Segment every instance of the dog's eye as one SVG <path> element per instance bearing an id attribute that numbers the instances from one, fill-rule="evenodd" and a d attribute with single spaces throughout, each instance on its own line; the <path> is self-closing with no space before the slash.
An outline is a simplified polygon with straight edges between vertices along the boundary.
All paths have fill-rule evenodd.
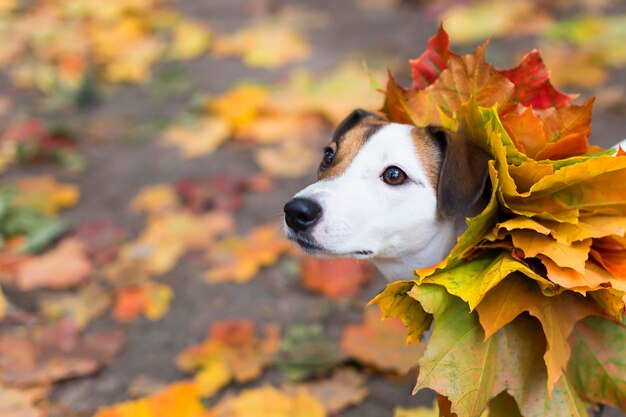
<path id="1" fill-rule="evenodd" d="M 332 164 L 335 154 L 333 149 L 327 146 L 324 150 L 324 155 L 322 159 L 321 166 L 323 168 L 327 168 Z"/>
<path id="2" fill-rule="evenodd" d="M 384 182 L 390 185 L 395 186 L 403 184 L 408 180 L 407 176 L 404 171 L 399 168 L 395 166 L 391 166 L 386 168 L 382 175 L 382 178 Z"/>

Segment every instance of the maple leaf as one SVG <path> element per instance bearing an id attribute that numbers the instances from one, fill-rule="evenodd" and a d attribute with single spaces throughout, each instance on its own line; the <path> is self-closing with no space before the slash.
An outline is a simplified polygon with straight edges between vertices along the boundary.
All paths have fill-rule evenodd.
<path id="1" fill-rule="evenodd" d="M 415 391 L 428 386 L 451 400 L 452 411 L 460 417 L 480 416 L 490 400 L 505 389 L 516 401 L 523 415 L 527 417 L 536 417 L 548 415 L 586 416 L 588 405 L 577 394 L 566 376 L 561 377 L 550 395 L 546 383 L 546 370 L 541 357 L 544 349 L 542 336 L 534 321 L 522 316 L 501 329 L 485 341 L 485 335 L 476 313 L 470 313 L 465 302 L 446 293 L 444 287 L 426 284 L 413 287 L 410 295 L 420 302 L 426 311 L 434 315 L 435 326 L 431 338 L 419 363 L 420 369 Z"/>
<path id="2" fill-rule="evenodd" d="M 205 279 L 209 282 L 217 282 L 232 281 L 240 283 L 246 282 L 253 278 L 261 267 L 268 266 L 276 262 L 283 253 L 290 249 L 291 245 L 283 236 L 275 225 L 270 224 L 257 227 L 244 237 L 238 236 L 231 236 L 215 244 L 208 255 L 213 266 L 205 275 Z"/>
<path id="3" fill-rule="evenodd" d="M 124 339 L 124 333 L 117 329 L 101 330 L 89 334 L 83 337 L 79 337 L 78 330 L 71 320 L 64 319 L 48 325 L 31 328 L 19 328 L 13 331 L 7 330 L 0 333 L 0 379 L 5 385 L 22 387 L 37 385 L 45 385 L 61 380 L 74 377 L 92 374 L 110 362 L 121 349 Z"/>
<path id="4" fill-rule="evenodd" d="M 39 288 L 49 288 L 60 289 L 75 286 L 85 281 L 93 271 L 92 264 L 88 258 L 83 243 L 75 238 L 66 238 L 54 249 L 39 257 L 31 257 L 17 266 L 14 281 L 15 285 L 22 291 L 27 291 Z"/>
<path id="5" fill-rule="evenodd" d="M 293 386 L 286 386 L 285 390 L 290 393 L 297 392 L 298 389 L 305 388 L 323 407 L 328 415 L 335 415 L 352 405 L 360 404 L 370 393 L 365 385 L 366 381 L 366 375 L 357 372 L 351 368 L 338 368 L 328 379 L 317 380 L 311 381 Z"/>
<path id="6" fill-rule="evenodd" d="M 264 148 L 257 151 L 254 158 L 257 163 L 264 172 L 272 177 L 298 177 L 310 172 L 313 167 L 318 163 L 319 156 L 317 152 L 302 144 L 296 141 L 283 142 L 279 147 L 268 148 Z"/>
<path id="7" fill-rule="evenodd" d="M 231 136 L 231 127 L 221 118 L 207 116 L 200 119 L 196 126 L 172 126 L 167 129 L 163 136 L 162 141 L 165 145 L 177 146 L 180 150 L 183 156 L 188 159 L 197 158 L 213 152 Z"/>
<path id="8" fill-rule="evenodd" d="M 278 350 L 279 335 L 278 328 L 274 326 L 265 326 L 265 339 L 257 339 L 255 325 L 249 321 L 226 321 L 212 324 L 208 338 L 202 344 L 191 347 L 179 354 L 176 360 L 178 367 L 187 372 L 198 371 L 194 380 L 204 396 L 211 396 L 233 379 L 239 382 L 244 382 L 256 378 L 265 366 L 269 364 L 273 355 Z"/>
<path id="9" fill-rule="evenodd" d="M 419 342 L 423 333 L 429 329 L 432 321 L 431 315 L 426 313 L 419 303 L 414 299 L 407 295 L 415 284 L 413 281 L 397 281 L 387 285 L 386 289 L 371 301 L 370 304 L 375 304 L 380 308 L 383 318 L 395 317 L 401 320 L 405 326 L 408 332 L 406 339 L 406 344 Z"/>
<path id="10" fill-rule="evenodd" d="M 44 417 L 48 414 L 42 409 L 35 406 L 37 402 L 47 397 L 48 392 L 48 388 L 39 387 L 22 390 L 8 388 L 0 386 L 0 414 L 9 417 Z"/>
<path id="11" fill-rule="evenodd" d="M 89 322 L 101 316 L 109 307 L 112 301 L 109 292 L 97 284 L 90 283 L 73 294 L 48 294 L 44 295 L 38 299 L 38 303 L 41 313 L 45 316 L 52 319 L 58 319 L 69 316 L 79 329 L 84 328 Z"/>
<path id="12" fill-rule="evenodd" d="M 294 30 L 283 25 L 261 23 L 257 25 L 243 29 L 233 34 L 217 36 L 213 46 L 212 53 L 218 56 L 240 56 L 246 65 L 256 68 L 276 68 L 292 62 L 300 61 L 308 57 L 310 53 L 310 47 Z"/>
<path id="13" fill-rule="evenodd" d="M 290 395 L 273 387 L 265 385 L 260 388 L 245 390 L 236 397 L 227 397 L 210 410 L 209 417 L 245 417 L 251 415 L 261 415 L 265 417 L 325 417 L 326 415 L 323 405 L 304 388 L 297 390 L 295 394 Z"/>
<path id="14" fill-rule="evenodd" d="M 540 51 L 534 50 L 524 56 L 521 63 L 517 67 L 507 70 L 500 71 L 500 73 L 510 80 L 515 86 L 512 96 L 513 101 L 534 109 L 543 109 L 562 106 L 568 103 L 576 97 L 576 95 L 567 95 L 560 92 L 553 87 L 549 79 L 549 72 L 542 59 Z"/>
<path id="15" fill-rule="evenodd" d="M 331 299 L 335 299 L 345 297 L 354 297 L 359 295 L 362 287 L 373 279 L 374 275 L 374 270 L 371 264 L 365 261 L 342 259 L 318 259 L 310 257 L 305 257 L 300 266 L 300 272 L 301 280 L 305 288 L 313 291 L 320 292 Z"/>
<path id="16" fill-rule="evenodd" d="M 199 23 L 191 21 L 182 21 L 174 26 L 172 33 L 173 37 L 172 43 L 168 52 L 170 58 L 178 60 L 185 60 L 197 57 L 206 51 L 211 43 L 212 37 L 211 32 L 203 25 Z"/>
<path id="17" fill-rule="evenodd" d="M 143 313 L 149 320 L 160 320 L 167 312 L 174 294 L 170 287 L 166 285 L 149 281 L 141 283 L 138 287 L 127 287 L 119 290 L 116 296 L 116 303 L 114 308 L 113 315 L 117 320 L 124 321 L 133 320 Z"/>
<path id="18" fill-rule="evenodd" d="M 622 409 L 626 409 L 626 362 L 624 361 L 623 348 L 626 343 L 626 328 L 618 323 L 614 323 L 597 317 L 590 317 L 578 323 L 571 335 L 572 351 L 572 358 L 569 362 L 567 372 L 580 395 L 587 401 L 609 404 Z"/>
<path id="19" fill-rule="evenodd" d="M 423 351 L 423 345 L 407 345 L 402 341 L 406 336 L 406 330 L 401 322 L 393 319 L 387 319 L 381 322 L 381 315 L 377 309 L 367 309 L 364 320 L 361 325 L 350 325 L 345 327 L 341 340 L 341 346 L 349 356 L 383 371 L 390 371 L 404 375 L 417 366 L 417 362 Z"/>
<path id="20" fill-rule="evenodd" d="M 591 315 L 600 315 L 599 311 L 591 304 L 585 301 L 582 296 L 570 293 L 564 293 L 550 297 L 545 297 L 534 283 L 528 282 L 518 275 L 513 275 L 494 288 L 476 308 L 481 324 L 485 331 L 485 338 L 489 338 L 498 330 L 525 311 L 539 320 L 547 340 L 546 351 L 544 357 L 546 363 L 548 375 L 548 390 L 551 392 L 554 385 L 560 377 L 570 358 L 570 346 L 567 340 L 577 322 Z"/>
<path id="21" fill-rule="evenodd" d="M 292 381 L 299 381 L 313 377 L 327 374 L 330 369 L 345 361 L 346 356 L 337 342 L 326 335 L 322 327 L 316 323 L 312 325 L 295 325 L 287 328 L 280 342 L 280 346 L 274 358 L 274 362 L 285 376 Z"/>
<path id="22" fill-rule="evenodd" d="M 181 205 L 174 187 L 168 184 L 159 184 L 143 188 L 133 199 L 130 206 L 132 211 L 139 213 L 155 214 L 177 210 Z"/>
<path id="23" fill-rule="evenodd" d="M 153 417 L 164 417 L 168 416 L 187 417 L 212 417 L 205 409 L 201 401 L 201 394 L 197 387 L 191 382 L 184 381 L 175 383 L 154 395 L 142 398 L 134 401 L 130 401 L 102 408 L 97 411 L 94 417 L 134 417 L 138 416 Z"/>
<path id="24" fill-rule="evenodd" d="M 413 83 L 413 89 L 421 89 L 433 83 L 446 67 L 449 54 L 449 38 L 447 32 L 443 29 L 443 25 L 441 24 L 436 35 L 429 38 L 428 43 L 428 47 L 420 57 L 414 60 L 409 61 L 411 66 Z"/>

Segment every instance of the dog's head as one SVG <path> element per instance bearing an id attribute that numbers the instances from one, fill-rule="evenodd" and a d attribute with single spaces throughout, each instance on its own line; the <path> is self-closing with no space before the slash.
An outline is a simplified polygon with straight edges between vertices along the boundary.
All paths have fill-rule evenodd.
<path id="1" fill-rule="evenodd" d="M 286 234 L 307 252 L 316 256 L 394 259 L 405 256 L 429 245 L 436 236 L 442 223 L 461 219 L 479 210 L 488 174 L 487 161 L 489 157 L 484 151 L 462 136 L 439 127 L 430 126 L 425 128 L 387 122 L 382 116 L 362 110 L 355 110 L 337 128 L 330 143 L 325 149 L 318 172 L 318 181 L 298 193 L 284 206 Z"/>

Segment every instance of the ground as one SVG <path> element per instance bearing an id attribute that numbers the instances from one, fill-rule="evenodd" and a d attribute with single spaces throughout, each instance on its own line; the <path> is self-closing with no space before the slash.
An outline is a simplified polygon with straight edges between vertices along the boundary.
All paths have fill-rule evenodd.
<path id="1" fill-rule="evenodd" d="M 89 413 L 100 407 L 126 399 L 128 386 L 137 375 L 144 375 L 165 381 L 174 381 L 183 377 L 171 359 L 183 349 L 204 339 L 210 323 L 224 319 L 243 318 L 252 319 L 259 324 L 278 323 L 283 327 L 297 323 L 322 323 L 332 337 L 338 337 L 345 323 L 360 321 L 363 305 L 384 287 L 385 281 L 380 275 L 369 284 L 358 300 L 336 302 L 306 291 L 297 280 L 285 273 L 284 262 L 263 270 L 258 277 L 245 285 L 231 284 L 208 285 L 197 278 L 205 269 L 192 259 L 186 259 L 161 280 L 174 288 L 175 298 L 167 315 L 161 321 L 137 320 L 127 325 L 128 337 L 122 353 L 111 365 L 94 375 L 61 383 L 55 388 L 53 396 L 75 411 Z M 85 156 L 87 168 L 78 175 L 61 169 L 42 166 L 11 169 L 8 176 L 51 172 L 59 179 L 75 183 L 81 188 L 81 202 L 66 214 L 73 221 L 98 219 L 118 221 L 136 235 L 141 229 L 145 218 L 128 211 L 129 202 L 144 186 L 160 183 L 170 183 L 185 177 L 205 178 L 221 172 L 246 176 L 258 173 L 249 148 L 227 146 L 208 156 L 192 160 L 184 160 L 175 152 L 158 144 L 145 131 L 126 127 L 151 126 L 160 120 L 172 118 L 188 105 L 189 92 L 173 92 L 165 97 L 154 98 L 145 86 L 120 86 L 95 108 L 65 115 L 64 119 L 86 123 L 105 120 L 81 139 L 80 150 Z M 313 58 L 304 66 L 320 74 L 329 72 L 346 57 L 373 56 L 401 60 L 419 53 L 437 25 L 417 2 L 408 2 L 397 7 L 375 10 L 358 7 L 350 1 L 305 0 L 287 2 L 326 12 L 331 22 L 326 28 L 311 31 L 310 40 L 313 47 Z M 277 81 L 283 79 L 292 68 L 270 71 L 249 69 L 238 60 L 206 56 L 189 62 L 168 65 L 184 71 L 194 90 L 216 94 L 223 92 L 242 79 Z M 371 393 L 363 403 L 342 413 L 342 417 L 375 417 L 390 416 L 394 407 L 430 404 L 434 396 L 426 391 L 411 397 L 415 374 L 403 379 L 372 375 L 367 383 Z M 247 193 L 242 209 L 237 216 L 237 230 L 241 232 L 280 217 L 284 203 L 296 192 L 315 179 L 312 171 L 308 177 L 293 179 L 277 179 L 271 193 Z M 202 20 L 217 31 L 232 31 L 243 26 L 249 17 L 241 11 L 251 4 L 268 2 L 248 0 L 216 0 L 206 1 L 182 0 L 173 3 L 175 8 L 186 14 Z M 626 120 L 623 109 L 598 108 L 594 115 L 592 142 L 607 147 L 626 137 Z M 532 39 L 518 40 L 495 40 L 492 47 L 494 59 L 507 65 L 519 58 L 507 52 L 522 45 L 532 46 Z M 278 372 L 270 370 L 259 379 L 242 387 L 248 387 L 278 381 Z M 611 85 L 626 84 L 626 69 L 612 72 Z M 29 94 L 6 87 L 21 100 L 28 100 Z M 111 319 L 103 318 L 95 326 L 105 326 Z M 604 414 L 608 417 L 625 415 L 612 411 Z M 399 77 L 406 80 L 408 76 L 406 69 Z"/>

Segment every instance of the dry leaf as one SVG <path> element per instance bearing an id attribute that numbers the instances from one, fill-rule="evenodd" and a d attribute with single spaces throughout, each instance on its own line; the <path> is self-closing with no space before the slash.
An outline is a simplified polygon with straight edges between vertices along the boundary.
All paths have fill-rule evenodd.
<path id="1" fill-rule="evenodd" d="M 184 158 L 190 159 L 197 158 L 212 153 L 231 136 L 231 127 L 224 119 L 215 117 L 203 117 L 199 121 L 197 126 L 173 126 L 167 129 L 163 136 L 162 141 L 164 144 L 178 147 Z"/>
<path id="2" fill-rule="evenodd" d="M 59 243 L 57 247 L 43 255 L 31 258 L 18 265 L 15 278 L 15 284 L 21 291 L 28 291 L 39 288 L 48 288 L 59 289 L 73 287 L 85 281 L 92 272 L 93 268 L 91 263 L 87 256 L 84 244 L 76 238 L 67 238 Z"/>
<path id="3" fill-rule="evenodd" d="M 139 315 L 143 314 L 149 319 L 154 321 L 159 320 L 168 312 L 171 302 L 174 296 L 172 289 L 166 285 L 147 281 L 136 287 L 126 287 L 118 291 L 115 306 L 113 312 L 113 316 L 120 321 L 128 321 L 136 319 Z"/>
<path id="4" fill-rule="evenodd" d="M 264 148 L 257 151 L 255 155 L 255 160 L 264 172 L 273 177 L 289 178 L 302 176 L 311 172 L 313 167 L 319 162 L 319 152 L 313 150 L 296 141 L 288 141 L 276 148 Z"/>
<path id="5" fill-rule="evenodd" d="M 292 29 L 283 25 L 262 23 L 255 26 L 248 27 L 230 35 L 217 36 L 214 43 L 212 53 L 218 56 L 235 56 L 242 57 L 244 63 L 250 67 L 271 69 L 306 59 L 310 54 L 310 46 Z"/>
<path id="6" fill-rule="evenodd" d="M 305 257 L 300 266 L 300 274 L 302 282 L 305 288 L 316 292 L 320 292 L 331 299 L 335 299 L 345 297 L 355 297 L 359 295 L 362 288 L 374 278 L 374 267 L 366 261 L 350 259 L 318 259 L 310 257 Z"/>
<path id="7" fill-rule="evenodd" d="M 367 309 L 363 324 L 346 326 L 341 339 L 341 345 L 345 352 L 357 360 L 381 370 L 394 372 L 403 375 L 408 374 L 411 370 L 416 368 L 424 349 L 423 345 L 407 345 L 403 342 L 406 338 L 406 329 L 400 320 L 392 319 L 381 320 L 381 313 L 376 309 Z"/>
<path id="8" fill-rule="evenodd" d="M 270 224 L 255 228 L 245 236 L 235 236 L 229 237 L 215 244 L 208 254 L 212 267 L 205 275 L 205 279 L 209 282 L 220 282 L 231 281 L 239 283 L 247 282 L 255 276 L 261 267 L 268 266 L 274 264 L 284 252 L 290 249 L 291 245 L 276 225 Z"/>
<path id="9" fill-rule="evenodd" d="M 50 294 L 43 295 L 38 301 L 39 306 L 42 314 L 47 317 L 53 319 L 57 319 L 67 317 L 73 321 L 79 329 L 83 329 L 88 323 L 102 315 L 111 305 L 111 296 L 109 292 L 105 290 L 97 284 L 90 284 L 85 287 L 80 289 L 76 293 Z"/>
<path id="10" fill-rule="evenodd" d="M 24 387 L 39 385 L 46 385 L 57 381 L 79 376 L 88 375 L 93 373 L 112 361 L 122 347 L 124 339 L 124 333 L 118 329 L 94 331 L 83 337 L 79 337 L 78 330 L 71 320 L 62 320 L 45 326 L 37 327 L 21 327 L 14 330 L 6 329 L 0 333 L 0 380 L 4 385 Z"/>
<path id="11" fill-rule="evenodd" d="M 212 324 L 208 338 L 201 344 L 189 348 L 177 356 L 176 362 L 179 368 L 187 372 L 197 372 L 194 380 L 204 396 L 211 396 L 233 379 L 240 383 L 249 381 L 259 376 L 264 367 L 268 365 L 278 348 L 279 338 L 279 332 L 277 326 L 265 326 L 265 339 L 257 338 L 255 325 L 249 321 L 227 321 Z"/>
<path id="12" fill-rule="evenodd" d="M 23 390 L 8 388 L 0 386 L 0 415 L 4 417 L 46 417 L 47 413 L 44 409 L 36 407 L 36 403 L 47 397 L 48 392 L 48 388 L 34 388 Z"/>
<path id="13" fill-rule="evenodd" d="M 252 415 L 256 415 L 266 417 L 323 417 L 327 416 L 321 403 L 304 389 L 300 389 L 295 394 L 290 395 L 270 386 L 263 386 L 259 388 L 245 390 L 236 397 L 227 397 L 215 406 L 211 411 L 210 417 L 247 417 Z"/>
<path id="14" fill-rule="evenodd" d="M 304 388 L 315 398 L 322 404 L 325 410 L 328 415 L 336 415 L 348 407 L 359 404 L 368 396 L 369 392 L 366 386 L 366 375 L 357 372 L 351 368 L 340 368 L 335 371 L 330 378 L 320 380 L 316 380 L 293 386 L 286 386 L 287 392 L 293 392 L 300 387 Z"/>

